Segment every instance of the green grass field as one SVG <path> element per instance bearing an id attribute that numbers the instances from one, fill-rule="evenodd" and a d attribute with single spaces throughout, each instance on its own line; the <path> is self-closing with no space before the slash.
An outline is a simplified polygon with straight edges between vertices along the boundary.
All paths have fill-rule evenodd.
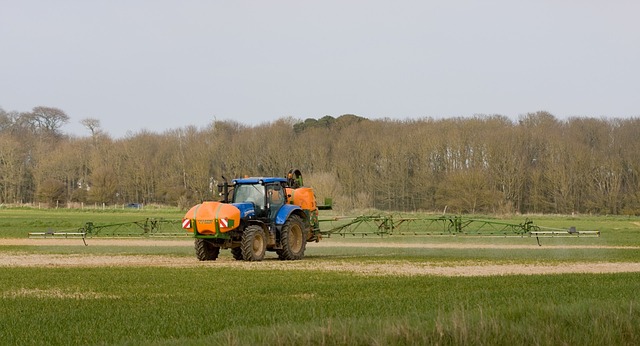
<path id="1" fill-rule="evenodd" d="M 542 247 L 509 249 L 507 245 L 536 245 L 533 238 L 469 237 L 351 237 L 325 240 L 357 243 L 498 244 L 506 248 L 320 247 L 309 243 L 305 262 L 319 270 L 288 270 L 285 263 L 277 269 L 264 269 L 275 257 L 247 268 L 212 265 L 180 268 L 168 267 L 28 267 L 0 266 L 0 345 L 256 345 L 392 345 L 447 344 L 640 345 L 640 273 L 524 275 L 457 277 L 426 275 L 365 275 L 355 272 L 333 272 L 322 270 L 323 266 L 359 263 L 395 264 L 428 262 L 438 266 L 451 266 L 457 264 L 562 264 L 613 262 L 617 263 L 640 262 L 640 219 L 624 217 L 556 217 L 538 216 L 532 218 L 551 227 L 576 226 L 583 229 L 599 229 L 603 235 L 599 238 L 544 238 Z M 90 212 L 59 210 L 0 210 L 0 238 L 25 238 L 28 232 L 78 227 L 87 222 L 121 222 L 148 217 L 182 218 L 180 211 L 124 211 Z M 193 249 L 185 246 L 92 246 L 44 246 L 10 245 L 0 246 L 0 254 L 54 254 L 71 255 L 168 256 L 193 260 Z M 229 251 L 223 251 L 221 261 L 230 261 Z M 575 245 L 579 247 L 557 247 L 553 245 Z"/>

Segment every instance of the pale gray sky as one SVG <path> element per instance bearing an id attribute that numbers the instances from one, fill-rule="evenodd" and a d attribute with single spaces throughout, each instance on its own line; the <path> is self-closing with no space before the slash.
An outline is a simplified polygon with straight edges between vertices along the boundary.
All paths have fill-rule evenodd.
<path id="1" fill-rule="evenodd" d="M 88 136 L 78 121 L 88 117 L 100 119 L 103 129 L 116 138 L 145 129 L 155 132 L 191 125 L 204 126 L 215 120 L 233 119 L 250 126 L 289 116 L 300 119 L 350 113 L 369 118 L 403 119 L 501 114 L 515 119 L 520 115 L 544 109 L 561 118 L 573 116 L 640 117 L 640 0 L 527 0 L 393 1 L 327 0 L 321 1 L 107 0 L 0 0 L 0 106 L 6 111 L 28 111 L 38 105 L 62 108 L 72 119 L 65 132 Z"/>

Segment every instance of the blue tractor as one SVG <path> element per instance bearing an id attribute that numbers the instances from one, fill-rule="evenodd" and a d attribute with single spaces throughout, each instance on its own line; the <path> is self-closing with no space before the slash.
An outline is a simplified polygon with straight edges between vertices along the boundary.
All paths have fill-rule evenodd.
<path id="1" fill-rule="evenodd" d="M 276 177 L 255 177 L 234 179 L 230 184 L 226 180 L 218 186 L 222 201 L 205 201 L 191 208 L 185 215 L 182 227 L 194 234 L 197 259 L 204 261 L 217 259 L 220 249 L 230 249 L 235 260 L 260 261 L 264 259 L 266 251 L 276 252 L 280 260 L 298 260 L 303 259 L 307 241 L 320 241 L 320 230 L 318 224 L 318 211 L 313 190 L 302 186 L 302 177 L 299 170 L 291 170 L 286 178 Z"/>

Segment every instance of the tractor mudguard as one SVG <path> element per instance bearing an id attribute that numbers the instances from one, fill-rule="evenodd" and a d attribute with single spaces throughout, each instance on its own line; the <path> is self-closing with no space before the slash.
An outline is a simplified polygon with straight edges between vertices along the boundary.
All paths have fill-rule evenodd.
<path id="1" fill-rule="evenodd" d="M 287 220 L 293 211 L 298 210 L 302 210 L 300 206 L 288 204 L 284 204 L 278 211 L 275 218 L 275 224 L 279 226 L 284 224 Z"/>

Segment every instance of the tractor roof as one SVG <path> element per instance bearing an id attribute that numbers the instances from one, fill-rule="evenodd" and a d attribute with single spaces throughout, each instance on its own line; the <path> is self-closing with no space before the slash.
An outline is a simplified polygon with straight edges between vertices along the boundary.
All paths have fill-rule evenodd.
<path id="1" fill-rule="evenodd" d="M 232 181 L 236 184 L 248 184 L 269 183 L 278 183 L 287 182 L 287 178 L 275 177 L 248 177 L 250 178 L 245 178 L 235 179 Z"/>

